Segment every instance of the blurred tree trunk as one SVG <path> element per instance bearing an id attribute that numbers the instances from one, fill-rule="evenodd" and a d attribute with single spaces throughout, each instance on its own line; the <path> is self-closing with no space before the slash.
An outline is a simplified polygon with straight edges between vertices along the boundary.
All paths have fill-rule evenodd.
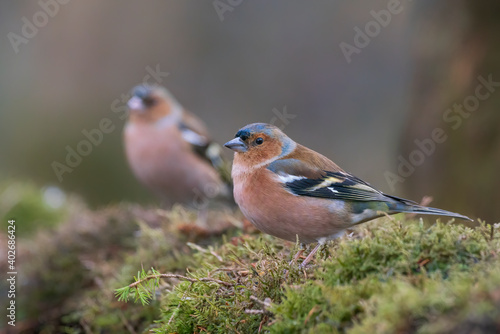
<path id="1" fill-rule="evenodd" d="M 414 51 L 415 57 L 415 76 L 411 112 L 401 145 L 401 154 L 408 161 L 413 153 L 413 162 L 419 162 L 417 150 L 423 150 L 415 143 L 432 137 L 432 132 L 440 127 L 447 138 L 441 143 L 435 143 L 435 152 L 426 154 L 423 161 L 405 180 L 403 184 L 406 195 L 416 200 L 427 194 L 434 197 L 433 205 L 484 219 L 489 223 L 500 222 L 500 84 L 500 2 L 496 0 L 479 1 L 475 0 L 448 0 L 439 2 L 428 1 L 424 4 L 416 4 L 418 19 L 422 24 L 416 34 Z M 490 93 L 483 99 L 476 99 L 476 89 L 481 83 L 480 77 L 491 80 L 498 84 L 478 90 L 483 95 Z M 462 113 L 458 112 L 457 105 L 465 105 Z M 433 152 L 430 143 L 427 152 Z M 477 100 L 479 106 L 473 106 Z"/>

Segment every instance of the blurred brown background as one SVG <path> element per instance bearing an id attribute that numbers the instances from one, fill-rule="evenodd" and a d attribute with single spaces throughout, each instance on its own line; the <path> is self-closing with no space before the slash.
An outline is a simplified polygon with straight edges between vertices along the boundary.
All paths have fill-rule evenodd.
<path id="1" fill-rule="evenodd" d="M 362 2 L 240 1 L 94 1 L 45 0 L 29 2 L 0 2 L 0 181 L 31 180 L 40 187 L 54 185 L 70 193 L 77 193 L 94 207 L 122 201 L 150 202 L 155 200 L 133 177 L 124 159 L 121 137 L 124 122 L 120 117 L 129 90 L 155 69 L 160 70 L 162 82 L 182 104 L 205 120 L 216 140 L 222 143 L 233 137 L 238 128 L 252 122 L 277 122 L 295 140 L 328 156 L 344 168 L 384 191 L 419 201 L 426 194 L 434 197 L 433 205 L 498 222 L 500 215 L 500 183 L 498 175 L 500 164 L 499 112 L 500 92 L 492 91 L 456 129 L 442 117 L 448 108 L 474 94 L 479 75 L 500 82 L 498 37 L 499 5 L 494 1 L 416 1 L 366 1 Z M 111 118 L 115 127 L 71 172 L 63 174 L 61 183 L 51 167 L 54 161 L 65 164 L 67 146 L 74 149 L 85 138 L 81 131 L 97 128 L 102 118 Z M 430 138 L 435 128 L 441 128 L 447 139 L 420 160 L 415 141 Z M 411 175 L 402 177 L 398 171 L 401 157 L 418 163 Z M 276 116 L 285 110 L 296 117 L 284 123 Z M 357 49 L 346 58 L 345 44 Z"/>

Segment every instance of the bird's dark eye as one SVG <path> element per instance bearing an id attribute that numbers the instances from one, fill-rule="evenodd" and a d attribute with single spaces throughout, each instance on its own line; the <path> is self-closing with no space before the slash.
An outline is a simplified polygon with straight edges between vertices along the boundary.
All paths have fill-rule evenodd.
<path id="1" fill-rule="evenodd" d="M 146 107 L 151 107 L 155 105 L 156 103 L 156 99 L 153 97 L 149 96 L 142 98 L 144 105 L 148 106 Z"/>
<path id="2" fill-rule="evenodd" d="M 261 145 L 264 141 L 264 139 L 260 137 L 258 137 L 255 141 L 255 142 L 257 145 Z"/>

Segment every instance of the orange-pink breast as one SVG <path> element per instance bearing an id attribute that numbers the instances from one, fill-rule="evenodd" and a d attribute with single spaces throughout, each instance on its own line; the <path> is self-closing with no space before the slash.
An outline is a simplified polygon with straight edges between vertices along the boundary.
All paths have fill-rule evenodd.
<path id="1" fill-rule="evenodd" d="M 136 177 L 143 183 L 168 201 L 186 203 L 201 195 L 212 195 L 215 189 L 223 190 L 224 186 L 218 174 L 210 164 L 193 153 L 189 144 L 183 140 L 179 130 L 175 125 L 167 127 L 159 127 L 154 124 L 138 124 L 128 123 L 125 128 L 124 133 L 125 149 L 128 161 Z"/>
<path id="2" fill-rule="evenodd" d="M 234 183 L 234 193 L 235 199 L 244 215 L 261 231 L 286 240 L 295 241 L 298 235 L 300 242 L 307 243 L 315 242 L 323 238 L 332 239 L 351 224 L 343 201 L 293 195 L 285 189 L 282 183 L 278 182 L 276 175 L 272 172 L 263 167 L 249 173 L 239 172 L 233 173 Z M 243 171 L 242 166 L 234 165 L 235 170 Z"/>

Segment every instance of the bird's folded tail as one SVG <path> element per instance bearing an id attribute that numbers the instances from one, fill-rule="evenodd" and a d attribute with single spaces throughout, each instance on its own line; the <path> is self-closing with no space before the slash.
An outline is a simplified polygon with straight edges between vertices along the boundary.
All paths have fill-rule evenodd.
<path id="1" fill-rule="evenodd" d="M 466 216 L 456 213 L 440 209 L 429 207 L 422 206 L 415 203 L 397 198 L 398 202 L 394 203 L 392 208 L 391 206 L 391 211 L 407 213 L 421 214 L 432 215 L 437 215 L 450 217 L 457 218 L 465 220 L 474 221 Z"/>

